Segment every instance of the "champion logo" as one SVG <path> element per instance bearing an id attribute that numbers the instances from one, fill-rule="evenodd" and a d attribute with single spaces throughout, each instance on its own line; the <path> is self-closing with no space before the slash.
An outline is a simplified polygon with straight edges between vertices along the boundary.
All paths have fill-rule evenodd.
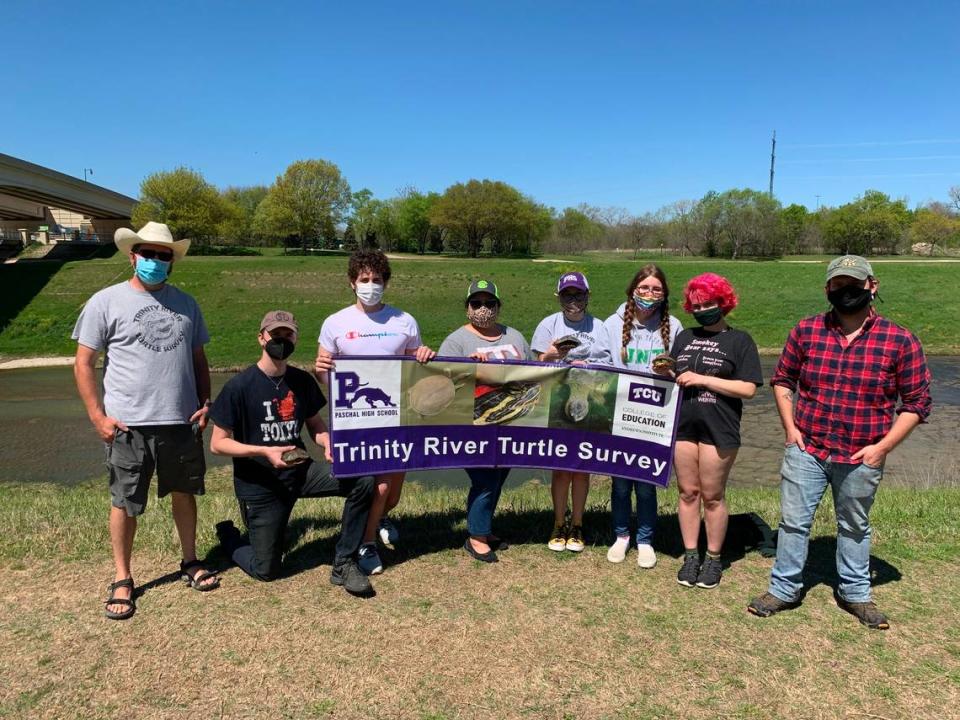
<path id="1" fill-rule="evenodd" d="M 360 333 L 357 331 L 346 331 L 344 338 L 350 340 L 357 339 L 360 337 Z"/>

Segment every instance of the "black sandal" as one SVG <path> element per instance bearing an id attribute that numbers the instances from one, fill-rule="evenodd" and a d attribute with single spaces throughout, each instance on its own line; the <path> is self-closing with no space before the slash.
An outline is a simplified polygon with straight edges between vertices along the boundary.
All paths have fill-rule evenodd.
<path id="1" fill-rule="evenodd" d="M 108 619 L 115 620 L 123 620 L 132 617 L 136 610 L 136 605 L 134 599 L 135 588 L 132 578 L 129 577 L 110 584 L 108 587 L 109 596 L 105 603 L 105 615 Z M 116 590 L 121 588 L 129 588 L 131 595 L 130 599 L 116 597 Z M 109 605 L 122 605 L 127 608 L 118 612 L 109 609 Z"/>
<path id="2" fill-rule="evenodd" d="M 219 587 L 220 582 L 216 572 L 205 570 L 192 577 L 188 570 L 198 567 L 202 568 L 203 564 L 197 559 L 185 563 L 181 560 L 180 567 L 181 579 L 188 585 L 194 589 L 201 592 L 211 591 Z M 204 582 L 211 578 L 215 578 L 215 582 L 209 583 Z"/>

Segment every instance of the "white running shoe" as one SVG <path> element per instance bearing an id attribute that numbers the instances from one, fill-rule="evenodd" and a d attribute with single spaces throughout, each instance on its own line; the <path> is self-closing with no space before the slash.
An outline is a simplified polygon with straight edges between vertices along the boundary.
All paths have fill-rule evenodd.
<path id="1" fill-rule="evenodd" d="M 629 546 L 629 537 L 617 537 L 614 543 L 610 547 L 607 552 L 607 560 L 612 563 L 622 563 L 625 559 Z"/>
<path id="2" fill-rule="evenodd" d="M 637 564 L 639 568 L 649 569 L 655 567 L 657 560 L 655 552 L 651 545 L 647 544 L 639 544 L 637 547 Z"/>
<path id="3" fill-rule="evenodd" d="M 395 525 L 388 518 L 384 517 L 379 521 L 378 528 L 378 535 L 380 540 L 385 546 L 392 547 L 399 539 L 399 532 Z"/>
<path id="4" fill-rule="evenodd" d="M 383 573 L 383 567 L 374 543 L 367 543 L 360 546 L 358 553 L 358 559 L 357 563 L 361 570 L 367 575 L 374 575 Z"/>

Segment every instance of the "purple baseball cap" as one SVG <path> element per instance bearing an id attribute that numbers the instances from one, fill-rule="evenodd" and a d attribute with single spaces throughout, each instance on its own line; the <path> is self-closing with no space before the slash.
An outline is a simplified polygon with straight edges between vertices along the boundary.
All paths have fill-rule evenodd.
<path id="1" fill-rule="evenodd" d="M 579 272 L 569 272 L 560 276 L 557 286 L 557 294 L 561 293 L 563 290 L 572 288 L 586 292 L 589 292 L 589 285 L 584 275 Z"/>

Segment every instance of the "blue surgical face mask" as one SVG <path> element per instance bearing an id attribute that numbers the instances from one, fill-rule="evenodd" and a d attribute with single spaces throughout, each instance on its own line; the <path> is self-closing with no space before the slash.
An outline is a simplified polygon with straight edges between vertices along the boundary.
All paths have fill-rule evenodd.
<path id="1" fill-rule="evenodd" d="M 135 269 L 135 273 L 142 282 L 148 285 L 157 285 L 165 282 L 169 275 L 171 263 L 155 259 L 148 259 L 137 255 Z"/>

